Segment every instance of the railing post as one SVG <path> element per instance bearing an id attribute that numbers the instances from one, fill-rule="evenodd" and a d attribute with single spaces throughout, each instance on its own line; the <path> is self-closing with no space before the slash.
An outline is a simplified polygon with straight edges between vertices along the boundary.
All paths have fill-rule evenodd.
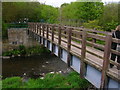
<path id="1" fill-rule="evenodd" d="M 106 37 L 105 43 L 106 41 L 105 46 L 104 55 L 103 62 L 102 73 L 101 80 L 101 84 L 100 88 L 106 88 L 107 86 L 107 75 L 106 75 L 109 65 L 110 61 L 109 60 L 111 48 L 112 36 L 111 34 L 108 34 Z"/>
<path id="2" fill-rule="evenodd" d="M 38 29 L 38 36 L 40 33 L 40 27 L 39 29 L 40 25 L 39 27 L 40 23 L 39 22 L 37 27 Z"/>
<path id="3" fill-rule="evenodd" d="M 80 72 L 80 77 L 83 78 L 84 78 L 85 72 L 85 65 L 84 60 L 86 56 L 86 44 L 87 34 L 86 30 L 83 30 L 82 35 L 82 42 L 81 55 L 81 59 Z"/>
<path id="4" fill-rule="evenodd" d="M 54 26 L 52 26 L 52 53 L 54 50 L 53 51 L 54 48 L 53 44 L 54 40 Z"/>
<path id="5" fill-rule="evenodd" d="M 39 42 L 39 23 L 37 23 L 37 39 Z"/>
<path id="6" fill-rule="evenodd" d="M 46 36 L 47 40 L 47 46 L 46 46 L 48 49 L 48 44 L 49 32 L 49 25 L 47 24 Z"/>
<path id="7" fill-rule="evenodd" d="M 37 23 L 35 23 L 35 33 L 37 33 Z"/>
<path id="8" fill-rule="evenodd" d="M 37 27 L 36 26 L 37 32 L 38 35 L 38 23 L 36 23 Z"/>
<path id="9" fill-rule="evenodd" d="M 33 34 L 34 40 L 35 38 L 35 23 L 33 23 L 34 28 L 33 29 L 34 33 Z"/>
<path id="10" fill-rule="evenodd" d="M 39 35 L 41 36 L 41 22 L 39 25 L 39 31 L 40 29 L 39 33 L 40 31 Z"/>
<path id="11" fill-rule="evenodd" d="M 31 23 L 31 30 L 33 33 L 33 23 Z"/>
<path id="12" fill-rule="evenodd" d="M 35 27 L 36 27 L 34 22 L 34 33 L 36 29 Z"/>
<path id="13" fill-rule="evenodd" d="M 52 26 L 52 43 L 54 40 L 54 26 Z"/>
<path id="14" fill-rule="evenodd" d="M 42 27 L 43 33 L 42 31 L 43 35 L 43 39 L 44 37 L 44 33 L 45 25 L 44 23 Z"/>
<path id="15" fill-rule="evenodd" d="M 60 49 L 61 41 L 61 26 L 59 26 L 58 31 L 58 56 L 60 59 L 61 55 L 61 47 Z"/>
<path id="16" fill-rule="evenodd" d="M 70 66 L 71 54 L 70 55 L 71 45 L 71 38 L 72 32 L 72 28 L 68 28 L 68 36 L 67 41 L 68 39 L 67 44 L 67 53 L 68 51 L 67 62 L 69 68 Z"/>
<path id="17" fill-rule="evenodd" d="M 40 24 L 39 22 L 37 27 L 38 29 L 38 35 L 39 39 L 38 39 L 40 44 L 41 44 L 41 40 L 40 33 Z"/>
<path id="18" fill-rule="evenodd" d="M 47 28 L 46 33 L 46 37 L 48 40 L 48 34 L 49 30 L 47 29 L 49 29 L 49 25 L 46 25 Z"/>
<path id="19" fill-rule="evenodd" d="M 45 24 L 42 24 L 42 36 L 43 40 L 42 43 L 44 46 L 44 34 Z"/>
<path id="20" fill-rule="evenodd" d="M 32 32 L 34 32 L 34 23 L 32 21 Z"/>
<path id="21" fill-rule="evenodd" d="M 41 22 L 39 25 L 39 29 L 40 41 L 40 45 L 42 43 L 41 38 L 42 38 L 41 35 Z"/>

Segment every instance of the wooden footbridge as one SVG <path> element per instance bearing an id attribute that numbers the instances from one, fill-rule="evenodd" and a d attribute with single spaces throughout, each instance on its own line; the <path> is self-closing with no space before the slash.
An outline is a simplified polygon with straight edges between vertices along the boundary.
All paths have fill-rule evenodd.
<path id="1" fill-rule="evenodd" d="M 120 67 L 120 64 L 115 61 L 110 60 L 110 53 L 114 53 L 115 54 L 120 55 L 120 52 L 111 49 L 111 42 L 120 43 L 120 40 L 112 38 L 112 37 L 111 33 L 101 31 L 86 29 L 82 27 L 77 27 L 65 26 L 53 24 L 35 23 L 31 23 L 33 22 L 29 23 L 28 24 L 28 34 L 32 37 L 33 37 L 46 47 L 62 60 L 66 63 L 67 63 L 68 67 L 70 67 L 72 68 L 79 73 L 80 73 L 81 78 L 85 78 L 94 85 L 98 88 L 120 88 L 120 70 L 119 70 L 115 67 Z M 113 68 L 109 68 L 110 63 L 114 65 L 114 67 Z M 102 43 L 102 44 L 99 43 L 103 42 Z"/>

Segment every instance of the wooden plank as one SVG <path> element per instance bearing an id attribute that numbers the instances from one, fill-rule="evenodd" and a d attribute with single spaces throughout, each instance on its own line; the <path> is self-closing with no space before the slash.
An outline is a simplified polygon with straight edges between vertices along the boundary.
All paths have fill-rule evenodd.
<path id="1" fill-rule="evenodd" d="M 112 60 L 110 60 L 110 63 L 116 66 L 120 67 L 120 64 L 119 63 Z"/>
<path id="2" fill-rule="evenodd" d="M 104 48 L 104 45 L 97 44 L 89 41 L 87 41 L 87 44 L 91 45 L 102 50 L 104 50 L 105 46 Z"/>
<path id="3" fill-rule="evenodd" d="M 102 59 L 104 58 L 100 55 L 96 53 L 89 50 L 87 50 L 85 51 L 96 56 Z"/>
<path id="4" fill-rule="evenodd" d="M 81 42 L 82 40 L 82 39 L 72 36 L 72 38 L 71 36 L 72 40 L 76 40 Z"/>
<path id="5" fill-rule="evenodd" d="M 100 40 L 105 41 L 105 36 L 99 35 L 97 34 L 87 33 L 87 37 L 88 37 L 94 38 Z"/>
<path id="6" fill-rule="evenodd" d="M 82 35 L 82 31 L 74 30 L 73 30 L 72 34 L 74 34 L 79 38 L 80 35 Z"/>
<path id="7" fill-rule="evenodd" d="M 62 33 L 61 36 L 67 38 L 67 35 Z"/>
<path id="8" fill-rule="evenodd" d="M 112 37 L 112 35 L 108 34 L 106 37 L 106 41 L 104 53 L 104 58 L 102 70 L 101 84 L 100 88 L 106 88 L 107 86 L 107 74 L 106 73 L 108 69 L 109 65 L 109 60 L 111 47 Z"/>
<path id="9" fill-rule="evenodd" d="M 111 53 L 113 53 L 117 55 L 120 55 L 120 52 L 116 50 L 111 49 Z"/>
<path id="10" fill-rule="evenodd" d="M 112 38 L 112 41 L 116 43 L 120 43 L 120 39 Z"/>

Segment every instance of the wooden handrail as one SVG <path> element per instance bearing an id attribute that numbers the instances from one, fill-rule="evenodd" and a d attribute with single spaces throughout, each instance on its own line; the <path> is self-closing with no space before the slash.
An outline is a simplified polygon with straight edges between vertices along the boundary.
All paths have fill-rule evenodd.
<path id="1" fill-rule="evenodd" d="M 52 35 L 52 41 L 54 41 L 54 37 L 55 39 L 54 35 L 58 35 L 59 39 L 61 40 L 62 40 L 63 37 L 68 37 L 67 33 L 69 28 L 72 28 L 71 36 L 71 40 L 76 40 L 81 42 L 83 38 L 80 36 L 82 36 L 82 32 L 86 31 L 87 36 L 86 41 L 86 45 L 90 45 L 94 47 L 99 48 L 99 49 L 104 51 L 106 49 L 105 45 L 99 44 L 95 42 L 93 43 L 92 41 L 88 41 L 87 38 L 92 38 L 106 42 L 104 41 L 106 41 L 105 38 L 106 40 L 106 35 L 111 34 L 110 32 L 99 31 L 90 29 L 88 29 L 81 27 L 77 27 L 65 26 L 54 24 L 37 23 L 36 23 L 28 23 L 28 26 L 29 30 L 30 30 L 39 34 L 39 35 L 43 35 L 44 39 L 45 38 L 44 34 L 46 33 L 46 37 L 48 40 L 49 36 L 49 33 L 53 34 Z M 120 40 L 118 39 L 112 38 L 112 42 L 119 43 L 120 43 Z M 120 52 L 111 49 L 110 51 L 115 54 L 120 55 Z M 72 46 L 77 47 L 79 46 L 74 45 L 73 46 L 71 42 L 71 44 Z M 100 33 L 105 35 L 96 34 L 99 33 Z M 47 29 L 46 29 L 43 27 L 47 27 Z M 55 31 L 52 29 L 53 27 L 55 30 Z M 60 31 L 61 33 L 59 36 Z M 34 30 L 38 29 L 37 30 L 37 31 Z M 60 42 L 60 41 L 58 42 L 59 44 Z M 37 29 L 36 27 L 37 24 Z M 61 31 L 58 30 L 60 29 Z M 95 34 L 93 33 L 96 32 Z M 89 51 L 88 53 L 90 53 Z M 61 39 L 60 38 L 61 36 Z"/>
<path id="2" fill-rule="evenodd" d="M 112 38 L 112 41 L 116 43 L 119 43 L 120 45 L 120 39 Z"/>

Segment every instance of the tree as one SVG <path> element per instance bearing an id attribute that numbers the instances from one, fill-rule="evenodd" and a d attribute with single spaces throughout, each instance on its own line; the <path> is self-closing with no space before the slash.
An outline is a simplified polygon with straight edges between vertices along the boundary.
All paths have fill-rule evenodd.
<path id="1" fill-rule="evenodd" d="M 51 23 L 55 23 L 57 21 L 58 17 L 58 8 L 55 8 L 51 6 L 47 5 L 40 4 L 39 2 L 3 2 L 2 7 L 2 12 L 3 20 L 2 18 L 3 24 L 2 23 L 3 27 L 3 37 L 6 37 L 7 35 L 7 28 L 6 24 L 7 25 L 6 23 L 22 23 L 26 21 L 31 22 L 40 22 L 41 19 L 44 19 L 46 22 Z"/>
<path id="2" fill-rule="evenodd" d="M 99 25 L 103 27 L 103 29 L 107 31 L 111 31 L 111 29 L 115 29 L 115 28 L 119 23 L 120 25 L 119 21 L 119 17 L 118 19 L 119 15 L 118 16 L 119 12 L 118 9 L 119 11 L 118 7 L 118 3 L 109 3 L 105 5 L 104 8 L 104 13 L 103 14 L 99 20 Z"/>
<path id="3" fill-rule="evenodd" d="M 101 2 L 74 2 L 68 5 L 64 5 L 60 8 L 62 8 L 62 19 L 79 19 L 83 20 L 87 22 L 90 20 L 94 20 L 99 18 L 103 12 L 103 3 Z"/>

